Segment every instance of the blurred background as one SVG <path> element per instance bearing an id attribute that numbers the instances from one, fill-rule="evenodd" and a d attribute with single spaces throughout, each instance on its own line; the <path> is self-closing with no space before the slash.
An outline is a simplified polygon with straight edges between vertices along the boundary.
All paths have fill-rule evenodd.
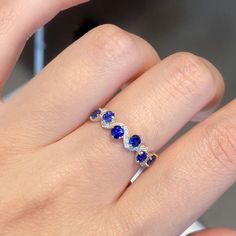
<path id="1" fill-rule="evenodd" d="M 221 1 L 219 0 L 183 0 L 179 1 L 173 0 L 158 0 L 154 1 L 136 0 L 122 0 L 118 1 L 104 0 L 92 0 L 91 2 L 61 13 L 51 22 L 45 28 L 45 60 L 47 64 L 50 61 L 66 47 L 93 27 L 105 23 L 113 23 L 125 29 L 142 37 L 151 43 L 159 53 L 162 58 L 175 52 L 180 51 L 188 51 L 203 56 L 212 62 L 221 72 L 225 79 L 226 87 L 226 91 L 222 106 L 236 97 L 236 67 L 235 63 L 236 53 L 236 1 L 230 0 Z M 227 192 L 200 218 L 200 222 L 209 227 L 214 226 L 228 226 L 236 229 L 236 184 Z M 32 78 L 33 74 L 33 58 L 34 40 L 30 39 L 5 89 L 5 96 Z M 187 131 L 193 124 L 188 124 L 180 133 Z"/>

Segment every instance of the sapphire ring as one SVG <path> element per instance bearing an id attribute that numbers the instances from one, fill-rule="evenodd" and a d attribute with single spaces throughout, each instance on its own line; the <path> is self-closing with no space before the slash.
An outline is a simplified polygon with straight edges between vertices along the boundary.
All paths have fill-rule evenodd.
<path id="1" fill-rule="evenodd" d="M 156 153 L 148 151 L 148 147 L 143 144 L 140 136 L 136 134 L 132 135 L 129 135 L 129 131 L 127 126 L 125 124 L 116 122 L 115 117 L 115 113 L 111 111 L 104 109 L 100 108 L 96 110 L 90 115 L 90 120 L 93 122 L 100 122 L 103 128 L 111 130 L 111 135 L 113 138 L 118 140 L 121 139 L 123 140 L 123 144 L 125 149 L 131 152 L 135 152 L 135 158 L 137 163 L 139 163 L 140 167 L 140 168 L 137 172 L 133 177 L 130 182 L 133 183 L 144 170 L 152 165 L 154 161 L 159 157 Z"/>

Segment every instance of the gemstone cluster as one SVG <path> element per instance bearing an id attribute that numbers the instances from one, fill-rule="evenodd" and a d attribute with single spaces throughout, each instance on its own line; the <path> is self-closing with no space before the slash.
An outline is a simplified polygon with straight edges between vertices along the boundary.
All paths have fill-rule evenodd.
<path id="1" fill-rule="evenodd" d="M 121 123 L 119 123 L 115 122 L 115 113 L 111 111 L 103 109 L 99 109 L 95 110 L 90 116 L 90 120 L 94 122 L 100 121 L 103 128 L 110 129 L 111 131 L 111 136 L 115 139 L 123 139 L 123 143 L 125 148 L 130 151 L 135 152 L 136 152 L 136 160 L 141 166 L 142 167 L 149 167 L 156 160 L 158 156 L 154 153 L 152 152 L 148 152 L 148 148 L 144 145 L 142 144 L 142 140 L 140 136 L 136 134 L 129 136 L 129 132 L 128 127 Z"/>

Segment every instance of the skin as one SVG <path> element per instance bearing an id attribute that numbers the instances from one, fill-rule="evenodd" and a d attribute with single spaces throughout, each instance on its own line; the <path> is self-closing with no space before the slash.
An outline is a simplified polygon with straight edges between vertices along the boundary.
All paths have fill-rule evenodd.
<path id="1" fill-rule="evenodd" d="M 236 99 L 210 116 L 223 97 L 224 85 L 222 77 L 216 68 L 209 62 L 202 58 L 187 52 L 180 52 L 161 60 L 155 50 L 144 40 L 113 25 L 105 25 L 95 28 L 65 50 L 11 99 L 0 103 L 0 187 L 0 235 L 6 236 L 87 235 L 179 235 L 236 181 Z M 0 4 L 0 32 L 1 90 L 15 64 L 28 37 L 39 26 L 45 23 L 62 10 L 83 2 L 74 0 L 53 0 L 49 1 L 37 0 L 2 0 Z M 125 151 L 120 142 L 113 140 L 108 132 L 95 123 L 86 122 L 90 113 L 98 107 L 105 107 L 115 112 L 118 120 L 128 125 L 131 131 L 141 135 L 145 144 L 156 151 L 163 147 L 189 120 L 203 120 L 191 130 L 165 149 L 153 166 L 149 169 L 132 185 L 127 188 L 130 179 L 138 168 L 132 153 Z M 201 236 L 219 235 L 234 236 L 236 231 L 227 229 L 213 229 L 195 234 Z M 122 86 L 122 91 L 116 94 Z"/>

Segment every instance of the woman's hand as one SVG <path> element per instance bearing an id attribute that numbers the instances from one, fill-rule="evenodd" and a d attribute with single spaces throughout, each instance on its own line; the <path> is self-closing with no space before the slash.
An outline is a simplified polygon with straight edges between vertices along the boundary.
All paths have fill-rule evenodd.
<path id="1" fill-rule="evenodd" d="M 116 113 L 120 121 L 128 125 L 131 131 L 141 134 L 145 143 L 153 150 L 157 150 L 167 143 L 179 129 L 192 119 L 201 120 L 213 111 L 222 97 L 224 88 L 222 77 L 215 67 L 205 60 L 189 53 L 177 53 L 168 57 L 161 61 L 154 49 L 144 40 L 113 25 L 103 25 L 91 31 L 64 51 L 9 101 L 0 104 L 0 236 L 15 236 L 54 235 L 58 236 L 81 235 L 153 235 L 170 236 L 179 234 L 205 211 L 236 179 L 236 100 L 212 115 L 176 141 L 160 154 L 160 158 L 132 185 L 126 189 L 127 184 L 138 168 L 132 153 L 125 150 L 120 143 L 112 139 L 109 133 L 97 124 L 86 122 L 91 112 L 98 107 L 105 106 Z M 36 28 L 50 19 L 61 10 L 79 3 L 75 0 L 36 0 L 2 0 L 0 4 L 0 41 L 1 83 L 2 87 L 14 65 L 27 38 Z M 124 84 L 128 85 L 120 93 L 116 94 Z M 229 235 L 236 234 L 230 231 Z"/>

